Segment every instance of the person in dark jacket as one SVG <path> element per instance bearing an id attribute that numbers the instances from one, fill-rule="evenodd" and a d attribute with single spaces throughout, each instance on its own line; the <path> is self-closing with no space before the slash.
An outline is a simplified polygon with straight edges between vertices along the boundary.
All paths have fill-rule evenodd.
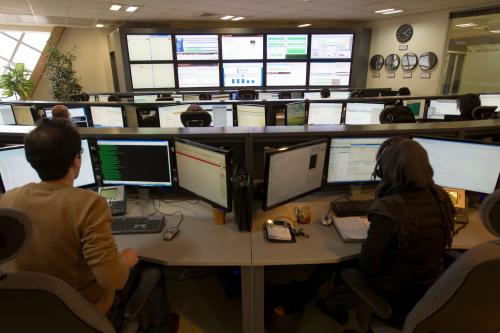
<path id="1" fill-rule="evenodd" d="M 410 139 L 399 137 L 387 139 L 381 146 L 377 155 L 377 165 L 374 171 L 374 177 L 379 177 L 381 181 L 377 189 L 375 202 L 368 211 L 368 218 L 370 222 L 367 238 L 363 244 L 359 262 L 359 269 L 366 282 L 383 298 L 391 305 L 393 312 L 393 322 L 401 325 L 406 315 L 442 273 L 446 248 L 451 246 L 453 229 L 454 209 L 446 192 L 432 181 L 433 171 L 430 165 L 427 153 L 420 144 Z M 322 309 L 340 322 L 347 320 L 347 308 L 358 301 L 354 295 L 348 295 L 345 286 L 338 285 L 319 306 Z"/>

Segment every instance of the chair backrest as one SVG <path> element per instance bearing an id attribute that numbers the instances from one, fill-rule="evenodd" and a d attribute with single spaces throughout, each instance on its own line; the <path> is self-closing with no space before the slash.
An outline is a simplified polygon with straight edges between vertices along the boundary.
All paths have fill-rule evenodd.
<path id="1" fill-rule="evenodd" d="M 472 119 L 477 120 L 489 119 L 493 119 L 495 116 L 495 111 L 497 108 L 497 106 L 478 106 L 472 110 Z"/>
<path id="2" fill-rule="evenodd" d="M 486 228 L 493 234 L 498 237 L 500 237 L 500 189 L 493 193 L 488 196 L 484 201 L 480 208 L 481 218 Z"/>
<path id="3" fill-rule="evenodd" d="M 379 115 L 379 119 L 380 123 L 384 124 L 393 123 L 416 123 L 415 117 L 410 108 L 406 106 L 400 105 L 396 105 L 394 106 L 388 106 L 384 108 Z"/>
<path id="4" fill-rule="evenodd" d="M 212 121 L 212 117 L 211 116 L 208 112 L 204 111 L 186 111 L 181 113 L 180 118 L 181 116 L 181 121 L 184 127 L 209 127 Z"/>
<path id="5" fill-rule="evenodd" d="M 466 332 L 497 333 L 500 326 L 500 317 L 498 313 L 498 306 L 500 298 L 500 288 L 497 287 L 500 280 L 500 240 L 480 244 L 463 254 L 449 267 L 416 305 L 408 315 L 405 322 L 403 333 L 456 332 Z"/>
<path id="6" fill-rule="evenodd" d="M 68 96 L 70 101 L 89 101 L 90 97 L 89 95 L 85 93 L 80 93 L 82 94 L 72 94 Z"/>
<path id="7" fill-rule="evenodd" d="M 35 332 L 39 331 L 54 332 L 90 333 L 99 332 L 112 333 L 116 331 L 105 316 L 98 312 L 97 308 L 84 298 L 79 293 L 64 282 L 56 278 L 42 273 L 28 272 L 0 273 L 0 325 L 2 332 Z M 16 258 L 22 251 L 31 238 L 31 222 L 28 216 L 20 211 L 0 207 L 0 265 Z"/>
<path id="8" fill-rule="evenodd" d="M 238 99 L 241 100 L 253 100 L 257 99 L 257 93 L 255 90 L 249 89 L 241 89 L 239 90 L 238 91 Z"/>

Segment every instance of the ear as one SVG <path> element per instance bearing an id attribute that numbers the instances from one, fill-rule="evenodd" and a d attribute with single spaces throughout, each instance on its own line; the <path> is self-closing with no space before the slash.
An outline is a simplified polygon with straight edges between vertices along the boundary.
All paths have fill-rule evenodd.
<path id="1" fill-rule="evenodd" d="M 74 159 L 72 165 L 72 166 L 77 168 L 78 169 L 80 168 L 81 164 L 81 154 L 77 154 Z"/>

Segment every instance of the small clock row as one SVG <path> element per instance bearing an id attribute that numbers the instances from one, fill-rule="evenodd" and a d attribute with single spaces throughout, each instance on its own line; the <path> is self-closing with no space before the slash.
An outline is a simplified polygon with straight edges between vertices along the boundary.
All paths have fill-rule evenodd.
<path id="1" fill-rule="evenodd" d="M 397 54 L 390 54 L 385 58 L 381 55 L 375 55 L 371 57 L 370 62 L 370 68 L 373 70 L 381 70 L 385 63 L 386 70 L 396 70 L 400 65 L 405 70 L 412 70 L 418 65 L 423 70 L 429 70 L 433 68 L 437 63 L 437 55 L 432 52 L 425 52 L 419 57 L 414 53 L 408 53 L 404 55 L 401 59 Z"/>

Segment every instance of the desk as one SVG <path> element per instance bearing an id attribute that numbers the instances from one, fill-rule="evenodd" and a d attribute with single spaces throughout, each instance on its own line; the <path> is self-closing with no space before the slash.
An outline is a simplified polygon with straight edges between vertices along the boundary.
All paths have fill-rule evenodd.
<path id="1" fill-rule="evenodd" d="M 255 332 L 264 332 L 264 267 L 270 265 L 287 265 L 335 263 L 354 258 L 360 254 L 361 248 L 361 243 L 343 243 L 334 226 L 323 226 L 320 222 L 321 217 L 326 214 L 330 202 L 336 196 L 326 193 L 316 193 L 295 201 L 265 212 L 260 209 L 256 212 L 251 233 L 254 294 Z M 311 224 L 298 226 L 303 227 L 305 232 L 310 235 L 309 239 L 298 237 L 296 243 L 272 243 L 265 240 L 263 236 L 263 227 L 266 220 L 284 216 L 293 218 L 293 208 L 298 205 L 308 205 L 311 209 Z M 456 235 L 453 244 L 454 249 L 467 249 L 486 241 L 497 239 L 486 230 L 481 221 L 477 210 L 471 209 L 468 211 L 469 217 L 469 224 Z"/>
<path id="2" fill-rule="evenodd" d="M 226 215 L 226 225 L 216 225 L 212 220 L 212 206 L 200 200 L 195 204 L 185 201 L 168 204 L 161 202 L 160 208 L 162 212 L 169 214 L 177 210 L 181 210 L 185 216 L 181 225 L 179 234 L 171 241 L 162 240 L 162 234 L 126 235 L 115 235 L 119 250 L 129 247 L 135 249 L 141 259 L 165 265 L 186 266 L 241 266 L 242 303 L 243 333 L 249 333 L 254 332 L 253 325 L 253 300 L 252 293 L 253 283 L 251 279 L 251 251 L 250 232 L 239 232 L 238 227 L 234 221 L 234 214 Z M 153 211 L 152 201 L 146 202 L 136 200 L 128 200 L 127 215 L 132 216 L 150 215 Z M 179 220 L 179 215 L 166 216 L 168 226 L 176 225 Z"/>

